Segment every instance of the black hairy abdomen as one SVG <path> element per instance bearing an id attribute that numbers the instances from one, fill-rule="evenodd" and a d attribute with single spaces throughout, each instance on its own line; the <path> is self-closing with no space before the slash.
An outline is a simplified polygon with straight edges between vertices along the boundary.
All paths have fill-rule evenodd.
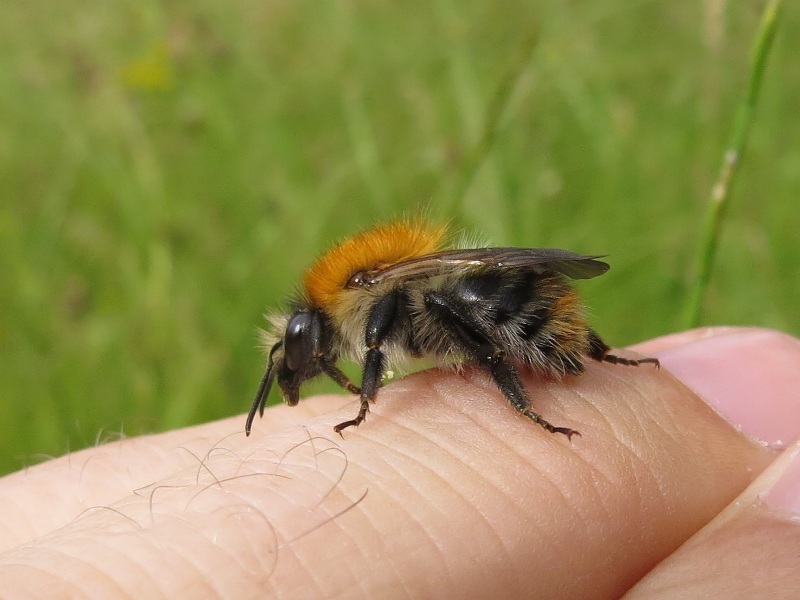
<path id="1" fill-rule="evenodd" d="M 490 273 L 458 280 L 452 287 L 452 296 L 475 313 L 479 314 L 496 326 L 501 326 L 523 314 L 534 313 L 529 315 L 535 321 L 539 321 L 546 316 L 547 299 L 540 297 L 536 289 L 540 274 L 524 273 L 514 277 Z"/>
<path id="2" fill-rule="evenodd" d="M 446 276 L 434 282 L 421 282 L 406 289 L 405 297 L 410 325 L 401 344 L 414 354 L 444 359 L 470 359 L 487 348 L 501 351 L 513 362 L 530 364 L 558 372 L 579 372 L 582 368 L 582 356 L 585 352 L 585 327 L 580 314 L 566 309 L 562 297 L 573 294 L 570 284 L 559 274 L 491 270 L 467 276 L 460 275 Z"/>

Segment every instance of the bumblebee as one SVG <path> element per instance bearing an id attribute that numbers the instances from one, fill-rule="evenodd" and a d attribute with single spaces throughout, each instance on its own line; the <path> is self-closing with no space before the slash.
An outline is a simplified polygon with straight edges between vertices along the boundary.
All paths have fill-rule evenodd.
<path id="1" fill-rule="evenodd" d="M 581 303 L 568 279 L 588 279 L 602 274 L 610 267 L 597 256 L 586 256 L 559 249 L 527 249 L 507 247 L 463 249 L 445 247 L 447 229 L 417 221 L 396 221 L 370 229 L 342 242 L 320 257 L 305 273 L 302 291 L 287 314 L 270 316 L 271 329 L 262 336 L 268 355 L 266 369 L 246 421 L 245 431 L 249 436 L 256 413 L 262 416 L 271 387 L 276 380 L 287 405 L 297 406 L 302 383 L 323 373 L 362 401 L 357 417 L 334 426 L 335 433 L 363 423 L 389 365 L 424 356 L 444 365 L 477 364 L 486 370 L 514 409 L 549 431 L 570 437 L 578 432 L 571 428 L 554 426 L 535 412 L 520 378 L 519 370 L 530 369 L 555 377 L 583 372 L 585 358 L 624 365 L 659 364 L 656 358 L 630 359 L 610 354 L 610 348 L 586 322 Z M 336 364 L 342 358 L 363 364 L 361 386 L 355 385 Z"/>

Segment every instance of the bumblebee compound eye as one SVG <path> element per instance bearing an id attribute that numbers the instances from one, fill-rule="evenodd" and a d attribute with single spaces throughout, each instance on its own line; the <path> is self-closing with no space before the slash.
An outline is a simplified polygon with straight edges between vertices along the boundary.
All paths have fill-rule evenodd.
<path id="1" fill-rule="evenodd" d="M 306 368 L 320 350 L 322 329 L 318 314 L 314 312 L 298 312 L 293 315 L 288 322 L 284 339 L 284 364 L 287 369 L 296 372 Z"/>
<path id="2" fill-rule="evenodd" d="M 320 360 L 325 353 L 324 342 L 325 334 L 320 313 L 314 310 L 302 310 L 293 314 L 288 321 L 283 340 L 283 353 L 277 377 L 285 402 L 291 406 L 295 406 L 299 401 L 299 390 L 303 382 L 321 373 Z"/>

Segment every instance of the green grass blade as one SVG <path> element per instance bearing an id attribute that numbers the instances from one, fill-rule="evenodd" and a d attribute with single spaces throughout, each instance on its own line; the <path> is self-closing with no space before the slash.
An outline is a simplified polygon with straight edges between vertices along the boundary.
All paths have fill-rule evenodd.
<path id="1" fill-rule="evenodd" d="M 767 61 L 772 47 L 782 6 L 782 0 L 771 0 L 764 10 L 750 58 L 750 77 L 748 87 L 739 107 L 730 144 L 724 155 L 723 162 L 719 176 L 712 190 L 707 212 L 704 233 L 700 248 L 697 275 L 691 290 L 684 317 L 684 326 L 688 328 L 700 325 L 704 298 L 708 289 L 718 247 L 720 232 L 728 205 L 732 188 L 743 158 L 748 136 L 755 117 L 755 110 Z"/>

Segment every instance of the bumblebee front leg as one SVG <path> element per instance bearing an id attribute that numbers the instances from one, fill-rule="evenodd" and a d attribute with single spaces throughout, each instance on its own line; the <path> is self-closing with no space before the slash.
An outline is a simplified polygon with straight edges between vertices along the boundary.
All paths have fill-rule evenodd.
<path id="1" fill-rule="evenodd" d="M 489 371 L 498 387 L 509 402 L 517 411 L 537 423 L 550 432 L 563 434 L 570 438 L 574 435 L 580 435 L 578 431 L 568 428 L 554 426 L 540 416 L 532 409 L 530 400 L 516 371 L 505 359 L 505 352 L 495 347 L 489 340 L 489 336 L 480 323 L 474 319 L 456 303 L 439 294 L 427 293 L 425 299 L 427 307 L 437 314 L 443 326 L 455 336 L 459 343 L 480 365 Z"/>
<path id="2" fill-rule="evenodd" d="M 381 384 L 386 359 L 381 347 L 396 321 L 400 304 L 400 294 L 396 289 L 377 302 L 370 314 L 365 331 L 365 343 L 368 348 L 364 364 L 360 391 L 361 403 L 359 411 L 355 419 L 343 422 L 334 427 L 334 431 L 342 436 L 342 430 L 352 426 L 358 426 L 364 421 L 369 410 L 369 404 L 374 401 Z"/>
<path id="3" fill-rule="evenodd" d="M 361 395 L 361 388 L 355 385 L 344 372 L 342 372 L 329 358 L 320 359 L 320 366 L 325 374 L 326 374 L 335 382 L 352 394 L 357 395 Z"/>

